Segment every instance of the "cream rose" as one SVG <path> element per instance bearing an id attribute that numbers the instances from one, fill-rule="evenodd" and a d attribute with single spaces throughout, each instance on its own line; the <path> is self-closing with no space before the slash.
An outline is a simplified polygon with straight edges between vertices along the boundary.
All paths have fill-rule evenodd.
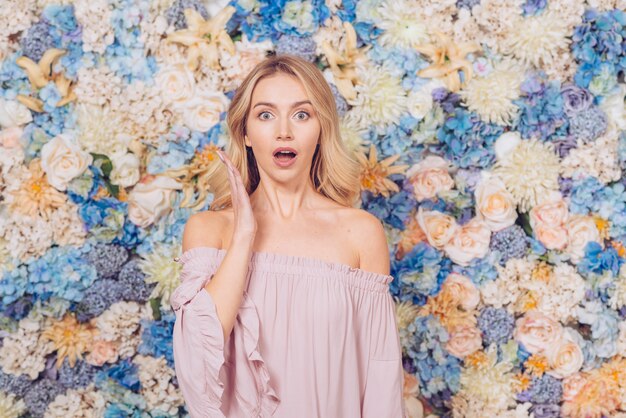
<path id="1" fill-rule="evenodd" d="M 32 121 L 32 116 L 30 111 L 26 106 L 19 102 L 15 101 L 8 101 L 0 98 L 0 126 L 6 128 L 24 125 Z"/>
<path id="2" fill-rule="evenodd" d="M 118 343 L 112 341 L 100 340 L 96 340 L 90 347 L 90 352 L 86 358 L 86 362 L 92 365 L 99 366 L 99 367 L 108 362 L 113 363 L 117 361 L 119 356 L 118 349 Z"/>
<path id="3" fill-rule="evenodd" d="M 129 218 L 132 222 L 141 227 L 146 228 L 168 212 L 170 209 L 174 191 L 182 188 L 182 185 L 170 177 L 162 176 L 151 176 L 136 185 L 129 194 L 128 199 L 128 212 Z"/>
<path id="4" fill-rule="evenodd" d="M 561 379 L 571 375 L 579 371 L 583 364 L 584 360 L 584 356 L 581 347 L 572 338 L 566 337 L 559 343 L 550 346 L 546 349 L 545 354 L 551 368 L 548 372 L 551 375 L 557 378 Z"/>
<path id="5" fill-rule="evenodd" d="M 65 134 L 61 134 L 44 144 L 41 150 L 41 165 L 47 176 L 48 181 L 52 186 L 61 191 L 65 191 L 69 182 L 73 179 L 81 175 L 93 161 L 93 157 L 87 152 L 81 149 L 77 142 Z"/>
<path id="6" fill-rule="evenodd" d="M 544 203 L 537 205 L 531 209 L 529 214 L 531 227 L 532 226 L 534 230 L 536 226 L 543 225 L 544 227 L 553 228 L 561 226 L 567 221 L 569 213 L 567 205 L 558 191 L 555 196 L 547 199 Z"/>
<path id="7" fill-rule="evenodd" d="M 503 182 L 499 179 L 495 177 L 489 177 L 482 180 L 476 188 L 475 192 L 476 208 L 477 215 L 483 218 L 487 226 L 494 232 L 501 230 L 514 224 L 518 215 L 516 211 L 513 197 L 506 189 Z"/>
<path id="8" fill-rule="evenodd" d="M 573 401 L 587 383 L 587 378 L 580 373 L 576 373 L 572 375 L 565 378 L 562 383 L 563 391 L 563 401 Z"/>
<path id="9" fill-rule="evenodd" d="M 171 105 L 175 108 L 184 105 L 187 101 L 193 97 L 195 90 L 195 80 L 193 74 L 186 65 L 181 63 L 166 67 L 156 75 L 155 80 L 165 104 Z"/>
<path id="10" fill-rule="evenodd" d="M 454 182 L 448 172 L 448 163 L 440 157 L 436 156 L 428 156 L 422 161 L 416 164 L 406 172 L 406 176 L 413 187 L 415 198 L 419 201 L 435 197 L 439 192 L 450 190 L 454 187 Z"/>
<path id="11" fill-rule="evenodd" d="M 455 357 L 463 358 L 479 350 L 482 346 L 482 339 L 480 330 L 474 326 L 469 327 L 457 327 L 451 331 L 450 338 L 446 345 L 446 350 Z"/>
<path id="12" fill-rule="evenodd" d="M 570 255 L 572 262 L 577 263 L 584 257 L 585 247 L 587 243 L 592 241 L 601 243 L 600 235 L 593 218 L 585 215 L 572 215 L 566 225 L 568 232 L 568 244 L 565 250 L 566 253 Z"/>
<path id="13" fill-rule="evenodd" d="M 456 233 L 449 242 L 445 245 L 444 249 L 449 258 L 454 262 L 462 266 L 466 266 L 475 258 L 481 258 L 488 254 L 491 232 L 484 222 L 478 218 L 474 218 L 466 224 L 458 229 Z"/>
<path id="14" fill-rule="evenodd" d="M 418 208 L 417 220 L 419 225 L 424 232 L 429 243 L 435 248 L 442 249 L 452 238 L 456 234 L 458 227 L 454 218 L 438 211 L 424 211 L 422 207 Z"/>
<path id="15" fill-rule="evenodd" d="M 17 126 L 13 126 L 0 131 L 0 146 L 7 148 L 15 148 L 19 146 L 21 137 L 23 132 L 22 128 Z"/>
<path id="16" fill-rule="evenodd" d="M 502 134 L 497 139 L 494 144 L 494 149 L 496 156 L 497 160 L 502 160 L 516 148 L 522 140 L 519 132 L 515 131 L 511 131 Z"/>
<path id="17" fill-rule="evenodd" d="M 456 273 L 450 273 L 447 277 L 442 286 L 442 291 L 446 292 L 452 296 L 453 300 L 457 302 L 465 311 L 470 311 L 476 308 L 480 300 L 480 294 L 478 290 L 471 281 L 470 279 L 463 275 Z"/>
<path id="18" fill-rule="evenodd" d="M 538 311 L 530 311 L 516 321 L 516 328 L 514 332 L 514 336 L 515 340 L 522 344 L 531 354 L 541 353 L 551 345 L 559 343 L 563 334 L 563 330 L 560 324 L 542 313 Z"/>
<path id="19" fill-rule="evenodd" d="M 139 166 L 140 168 L 140 160 L 132 153 L 127 153 L 119 157 L 115 157 L 112 162 L 113 164 L 113 168 L 110 175 L 111 183 L 123 187 L 129 187 L 134 185 L 139 181 L 140 175 Z"/>
<path id="20" fill-rule="evenodd" d="M 228 100 L 226 96 L 220 92 L 211 93 L 207 92 L 195 96 L 186 103 L 183 112 L 183 117 L 185 125 L 191 129 L 201 132 L 206 132 L 219 122 L 221 113 L 225 111 L 228 105 Z"/>
<path id="21" fill-rule="evenodd" d="M 568 234 L 566 229 L 562 227 L 549 227 L 544 224 L 539 224 L 534 228 L 534 232 L 537 239 L 548 249 L 552 249 L 561 250 L 567 246 L 568 240 Z"/>

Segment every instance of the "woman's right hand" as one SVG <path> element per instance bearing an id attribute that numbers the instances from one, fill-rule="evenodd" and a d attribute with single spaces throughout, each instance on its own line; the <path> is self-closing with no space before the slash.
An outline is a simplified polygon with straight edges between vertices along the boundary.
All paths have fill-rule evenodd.
<path id="1" fill-rule="evenodd" d="M 249 196 L 244 185 L 239 172 L 227 156 L 221 150 L 217 150 L 218 155 L 227 168 L 229 183 L 230 183 L 232 204 L 234 215 L 234 220 L 233 241 L 236 239 L 253 240 L 256 234 L 257 228 L 257 224 L 252 209 Z"/>

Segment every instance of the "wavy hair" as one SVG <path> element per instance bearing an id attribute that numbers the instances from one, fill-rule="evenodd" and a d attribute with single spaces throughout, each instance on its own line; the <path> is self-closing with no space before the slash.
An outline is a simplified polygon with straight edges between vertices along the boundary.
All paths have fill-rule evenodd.
<path id="1" fill-rule="evenodd" d="M 278 73 L 282 73 L 296 77 L 301 83 L 318 117 L 321 127 L 319 143 L 313 157 L 310 173 L 310 178 L 317 192 L 343 205 L 353 207 L 359 199 L 360 189 L 359 178 L 360 166 L 352 153 L 346 146 L 340 137 L 339 119 L 333 94 L 321 71 L 313 64 L 297 56 L 285 54 L 271 56 L 256 65 L 245 78 L 236 91 L 227 111 L 227 123 L 230 139 L 225 152 L 240 173 L 247 192 L 252 193 L 258 186 L 260 178 L 256 160 L 251 147 L 246 147 L 244 139 L 247 121 L 251 105 L 252 93 L 256 85 L 261 79 Z M 224 164 L 220 163 L 209 183 L 215 198 L 210 206 L 212 210 L 231 207 L 232 203 L 227 173 Z"/>

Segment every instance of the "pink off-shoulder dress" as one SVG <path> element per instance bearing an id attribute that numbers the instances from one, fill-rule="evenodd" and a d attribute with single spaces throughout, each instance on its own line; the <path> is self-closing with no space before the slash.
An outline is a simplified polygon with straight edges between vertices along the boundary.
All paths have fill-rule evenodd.
<path id="1" fill-rule="evenodd" d="M 176 316 L 173 334 L 173 346 L 176 375 L 189 412 L 193 418 L 204 417 L 252 418 L 257 417 L 303 418 L 403 418 L 405 414 L 401 352 L 393 302 L 388 285 L 393 277 L 314 258 L 253 251 L 249 265 L 246 288 L 233 330 L 225 344 L 222 329 L 213 299 L 204 287 L 216 271 L 226 254 L 226 250 L 209 247 L 197 247 L 185 251 L 176 261 L 182 264 L 181 283 L 172 294 L 170 302 Z"/>

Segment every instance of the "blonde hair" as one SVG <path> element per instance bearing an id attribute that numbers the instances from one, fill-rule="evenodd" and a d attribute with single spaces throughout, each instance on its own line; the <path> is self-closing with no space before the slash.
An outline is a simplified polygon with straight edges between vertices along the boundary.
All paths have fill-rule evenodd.
<path id="1" fill-rule="evenodd" d="M 304 89 L 316 112 L 321 128 L 319 144 L 314 154 L 311 167 L 310 176 L 316 191 L 338 203 L 352 207 L 358 201 L 360 190 L 359 177 L 360 165 L 340 138 L 339 119 L 333 94 L 321 71 L 314 65 L 296 56 L 284 54 L 269 57 L 255 66 L 243 81 L 236 91 L 228 109 L 227 122 L 230 138 L 227 148 L 225 152 L 239 171 L 247 192 L 252 193 L 258 186 L 260 178 L 256 160 L 251 147 L 246 147 L 244 139 L 247 120 L 251 105 L 252 93 L 256 85 L 261 79 L 278 73 L 282 73 L 296 77 L 303 85 Z M 219 167 L 215 172 L 213 178 L 209 183 L 214 194 L 214 199 L 210 209 L 220 209 L 232 206 L 229 183 L 224 164 L 220 162 Z"/>

